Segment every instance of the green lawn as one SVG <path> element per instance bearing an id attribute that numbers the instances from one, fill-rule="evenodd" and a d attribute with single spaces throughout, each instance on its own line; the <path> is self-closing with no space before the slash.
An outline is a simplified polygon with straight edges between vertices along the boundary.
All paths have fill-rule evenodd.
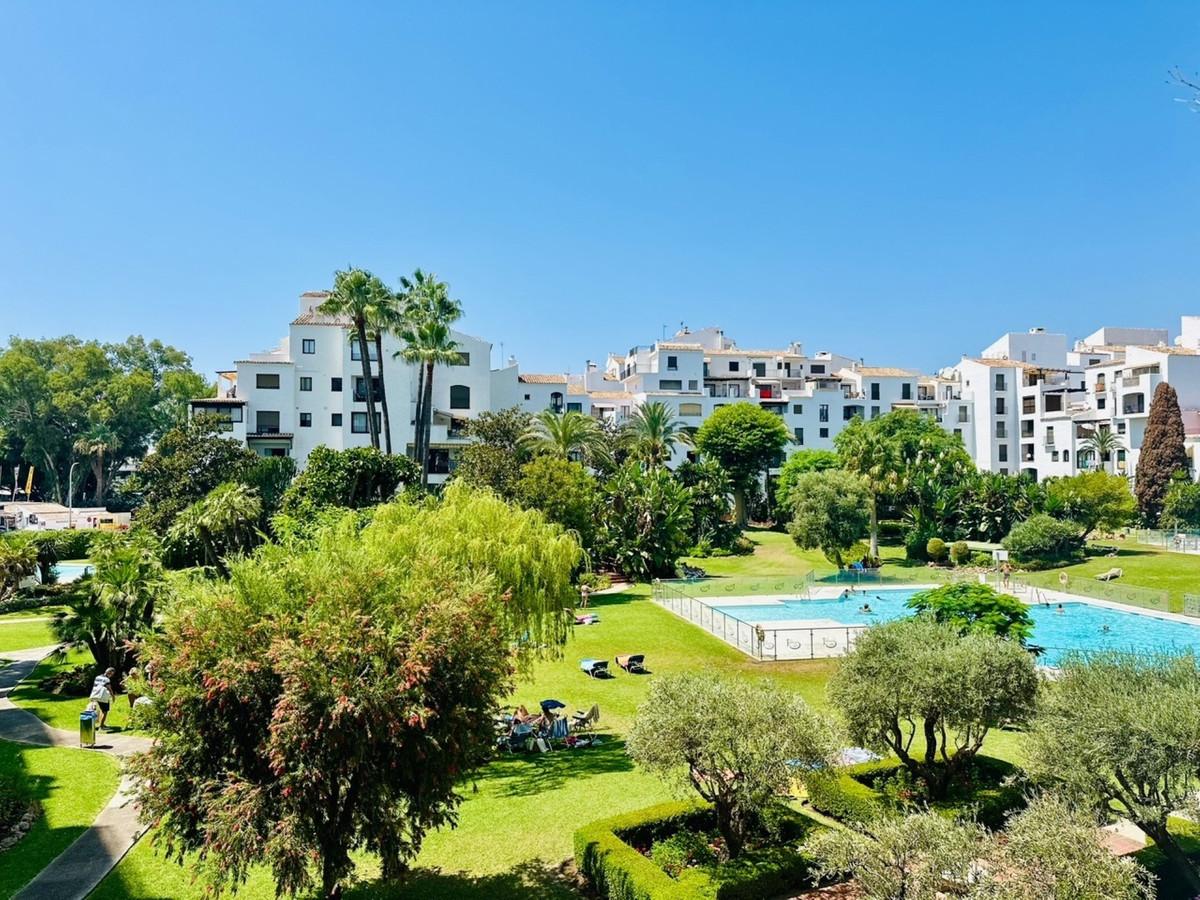
<path id="1" fill-rule="evenodd" d="M 80 714 L 87 705 L 87 697 L 57 695 L 40 690 L 37 686 L 38 681 L 59 671 L 66 670 L 78 665 L 92 665 L 92 657 L 86 650 L 69 650 L 65 661 L 53 656 L 39 663 L 30 676 L 13 690 L 11 697 L 14 703 L 30 711 L 53 727 L 73 731 L 78 728 Z M 129 705 L 126 695 L 118 695 L 112 703 L 107 723 L 112 729 L 125 729 L 128 723 Z M 0 637 L 4 628 L 9 626 L 0 626 Z"/>
<path id="2" fill-rule="evenodd" d="M 55 643 L 48 621 L 33 621 L 26 617 L 22 619 L 0 619 L 0 655 L 4 652 L 51 645 Z"/>
<path id="3" fill-rule="evenodd" d="M 43 814 L 23 840 L 10 850 L 0 855 L 0 900 L 10 897 L 65 848 L 90 824 L 115 791 L 118 779 L 118 766 L 112 758 L 104 754 L 65 748 L 37 748 L 0 741 L 0 773 L 17 775 L 30 787 L 32 795 L 42 806 Z"/>

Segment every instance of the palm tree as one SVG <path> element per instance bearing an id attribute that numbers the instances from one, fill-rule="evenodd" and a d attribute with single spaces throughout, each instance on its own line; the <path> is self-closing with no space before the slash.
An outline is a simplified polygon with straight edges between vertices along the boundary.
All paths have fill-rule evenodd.
<path id="1" fill-rule="evenodd" d="M 22 582 L 33 575 L 38 569 L 38 549 L 31 540 L 11 539 L 0 541 L 0 601 L 6 600 L 17 592 Z"/>
<path id="2" fill-rule="evenodd" d="M 344 271 L 335 272 L 333 287 L 328 297 L 318 308 L 320 312 L 332 315 L 343 315 L 350 318 L 360 353 L 367 408 L 368 431 L 373 448 L 380 449 L 379 432 L 375 417 L 375 399 L 371 375 L 368 344 L 368 318 L 376 301 L 378 279 L 363 269 L 350 268 Z"/>
<path id="3" fill-rule="evenodd" d="M 879 558 L 878 530 L 878 507 L 880 496 L 897 490 L 900 485 L 901 459 L 895 442 L 859 420 L 844 430 L 837 438 L 837 448 L 846 469 L 863 477 L 869 493 L 870 533 L 870 554 L 872 558 Z"/>
<path id="4" fill-rule="evenodd" d="M 1105 428 L 1091 432 L 1082 444 L 1084 450 L 1091 453 L 1095 458 L 1099 467 L 1104 469 L 1111 456 L 1125 447 L 1117 434 L 1109 429 Z"/>
<path id="5" fill-rule="evenodd" d="M 545 410 L 533 417 L 522 439 L 523 444 L 536 452 L 541 452 L 567 459 L 603 452 L 606 444 L 605 435 L 595 419 L 574 410 L 559 414 L 551 410 Z"/>
<path id="6" fill-rule="evenodd" d="M 691 445 L 692 438 L 671 407 L 660 401 L 653 401 L 637 407 L 629 418 L 626 427 L 632 455 L 651 468 L 664 464 L 671 458 L 677 444 Z"/>
<path id="7" fill-rule="evenodd" d="M 215 488 L 206 496 L 181 512 L 172 526 L 169 535 L 172 541 L 178 545 L 199 545 L 203 551 L 206 564 L 215 567 L 223 574 L 229 574 L 223 558 L 231 554 L 249 550 L 255 541 L 257 523 L 263 509 L 257 490 L 240 483 L 227 482 Z"/>
<path id="8" fill-rule="evenodd" d="M 462 316 L 462 305 L 450 298 L 448 284 L 438 281 L 433 273 L 426 274 L 418 268 L 411 279 L 403 276 L 400 280 L 404 305 L 399 333 L 405 347 L 398 353 L 405 361 L 419 365 L 414 453 L 422 468 L 422 487 L 428 486 L 428 454 L 432 421 L 432 393 L 435 366 L 452 364 L 459 359 L 458 346 L 452 335 L 451 324 Z"/>
<path id="9" fill-rule="evenodd" d="M 401 306 L 402 296 L 390 290 L 380 280 L 375 279 L 375 296 L 368 313 L 368 327 L 372 335 L 376 351 L 379 382 L 379 398 L 381 409 L 385 451 L 388 455 L 392 454 L 390 418 L 384 372 L 383 334 L 397 332 L 403 324 L 403 318 Z"/>
<path id="10" fill-rule="evenodd" d="M 81 437 L 74 442 L 74 451 L 88 459 L 96 483 L 95 499 L 98 504 L 103 504 L 106 493 L 106 455 L 118 445 L 117 435 L 107 426 L 102 424 L 95 424 Z"/>

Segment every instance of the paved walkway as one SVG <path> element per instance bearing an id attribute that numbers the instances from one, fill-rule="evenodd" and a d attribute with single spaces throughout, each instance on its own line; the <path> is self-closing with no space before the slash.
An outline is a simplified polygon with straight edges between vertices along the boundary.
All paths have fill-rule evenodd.
<path id="1" fill-rule="evenodd" d="M 14 900 L 82 900 L 96 887 L 140 837 L 143 829 L 138 821 L 132 783 L 128 777 L 123 777 L 116 792 L 91 826 L 15 896 Z M 0 739 L 42 746 L 79 748 L 78 734 L 49 726 L 34 715 L 12 703 L 9 696 L 13 688 L 33 671 L 39 661 L 53 651 L 54 646 L 18 651 L 5 651 L 2 656 L 11 663 L 0 670 Z M 97 735 L 96 750 L 120 757 L 149 749 L 149 738 L 129 735 L 102 733 Z"/>

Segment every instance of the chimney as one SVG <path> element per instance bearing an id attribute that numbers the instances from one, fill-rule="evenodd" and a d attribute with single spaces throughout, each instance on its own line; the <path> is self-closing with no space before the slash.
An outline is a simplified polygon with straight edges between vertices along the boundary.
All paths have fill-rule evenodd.
<path id="1" fill-rule="evenodd" d="M 507 367 L 517 367 L 517 358 L 513 355 L 508 356 Z"/>

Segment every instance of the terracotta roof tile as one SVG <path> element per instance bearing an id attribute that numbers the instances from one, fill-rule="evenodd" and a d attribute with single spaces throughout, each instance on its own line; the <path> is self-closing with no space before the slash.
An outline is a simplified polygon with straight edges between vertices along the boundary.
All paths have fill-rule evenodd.
<path id="1" fill-rule="evenodd" d="M 549 374 L 527 373 L 522 373 L 518 375 L 518 382 L 529 384 L 562 384 L 567 382 L 567 376 L 564 374 Z"/>

